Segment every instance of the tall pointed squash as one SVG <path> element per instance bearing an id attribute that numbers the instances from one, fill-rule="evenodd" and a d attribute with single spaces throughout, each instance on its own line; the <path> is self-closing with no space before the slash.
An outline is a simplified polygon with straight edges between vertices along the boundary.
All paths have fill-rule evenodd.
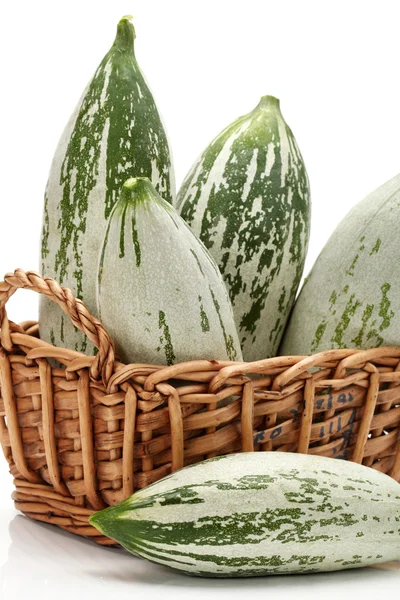
<path id="1" fill-rule="evenodd" d="M 292 133 L 283 118 L 276 98 L 265 96 L 254 110 L 234 122 L 217 136 L 191 168 L 178 194 L 177 205 L 181 215 L 208 248 L 218 265 L 228 288 L 245 360 L 258 360 L 275 354 L 301 278 L 308 244 L 310 215 L 310 196 L 308 179 L 302 158 Z"/>
<path id="2" fill-rule="evenodd" d="M 71 117 L 61 138 L 54 157 L 46 189 L 41 252 L 41 270 L 44 275 L 53 277 L 83 300 L 91 312 L 96 312 L 95 290 L 98 259 L 109 216 L 125 180 L 132 176 L 148 176 L 164 199 L 172 203 L 174 195 L 174 181 L 169 146 L 156 104 L 135 58 L 134 49 L 135 30 L 128 16 L 119 21 L 115 42 L 100 64 Z M 89 353 L 91 348 L 83 334 L 73 328 L 58 306 L 44 298 L 40 306 L 40 333 L 43 340 Z"/>
<path id="3" fill-rule="evenodd" d="M 120 198 L 111 214 L 99 265 L 98 286 L 99 315 L 105 326 L 115 340 L 119 356 L 126 362 L 169 364 L 195 359 L 241 360 L 241 354 L 229 298 L 217 266 L 203 245 L 193 234 L 171 205 L 162 199 L 147 178 L 130 178 L 123 186 Z"/>

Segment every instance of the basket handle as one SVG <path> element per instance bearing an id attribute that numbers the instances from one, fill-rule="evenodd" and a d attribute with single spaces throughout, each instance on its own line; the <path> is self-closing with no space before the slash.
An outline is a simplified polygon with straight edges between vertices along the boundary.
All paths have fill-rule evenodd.
<path id="1" fill-rule="evenodd" d="M 9 323 L 5 307 L 9 299 L 19 288 L 32 290 L 45 295 L 58 304 L 63 311 L 71 320 L 74 326 L 83 331 L 93 344 L 98 348 L 98 352 L 90 368 L 91 379 L 97 380 L 101 377 L 106 386 L 112 374 L 115 360 L 115 348 L 112 339 L 99 320 L 91 315 L 82 301 L 76 298 L 70 289 L 61 287 L 54 279 L 44 278 L 38 273 L 34 271 L 25 272 L 21 269 L 17 269 L 12 273 L 7 273 L 4 277 L 4 281 L 0 283 L 0 325 L 1 329 L 0 336 L 3 347 L 10 351 L 12 346 L 9 331 Z"/>

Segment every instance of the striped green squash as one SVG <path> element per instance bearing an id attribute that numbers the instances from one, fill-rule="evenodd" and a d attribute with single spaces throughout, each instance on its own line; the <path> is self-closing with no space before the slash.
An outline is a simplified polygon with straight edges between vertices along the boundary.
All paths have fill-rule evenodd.
<path id="1" fill-rule="evenodd" d="M 217 267 L 207 251 L 170 204 L 163 200 L 147 178 L 131 178 L 124 184 L 121 195 L 111 214 L 102 250 L 98 274 L 98 309 L 101 320 L 116 342 L 118 353 L 125 362 L 168 364 L 195 359 L 220 359 L 241 360 L 241 353 L 233 318 L 232 309 L 227 292 Z"/>
<path id="2" fill-rule="evenodd" d="M 293 135 L 283 118 L 276 98 L 265 96 L 254 110 L 232 123 L 215 138 L 191 168 L 177 196 L 177 206 L 182 216 L 207 247 L 216 261 L 229 291 L 244 358 L 249 361 L 275 355 L 302 275 L 309 237 L 310 209 L 310 196 L 308 179 L 302 158 Z"/>
<path id="3" fill-rule="evenodd" d="M 134 52 L 135 31 L 129 17 L 124 17 L 118 24 L 116 37 L 110 51 L 106 54 L 84 92 L 63 133 L 55 153 L 46 189 L 41 247 L 41 270 L 44 275 L 55 278 L 63 286 L 71 288 L 75 295 L 84 300 L 90 312 L 96 314 L 96 275 L 99 255 L 108 219 L 124 181 L 131 176 L 149 176 L 163 198 L 172 203 L 174 195 L 174 180 L 168 141 L 154 100 L 136 60 Z M 40 307 L 40 336 L 51 343 L 90 353 L 92 349 L 84 335 L 73 327 L 56 304 L 42 297 Z"/>
<path id="4" fill-rule="evenodd" d="M 400 559 L 400 486 L 395 480 L 375 470 L 353 463 L 324 457 L 276 452 L 261 452 L 222 456 L 183 469 L 136 493 L 123 502 L 93 515 L 89 521 L 104 534 L 116 540 L 133 554 L 187 573 L 205 576 L 250 576 L 287 573 L 337 570 Z"/>
<path id="5" fill-rule="evenodd" d="M 398 267 L 400 260 L 399 227 L 400 217 L 400 174 L 369 195 L 352 209 L 338 226 L 323 249 L 304 284 L 291 316 L 280 350 L 281 354 L 309 354 L 332 348 L 355 347 L 365 349 L 387 345 L 400 345 L 400 278 Z"/>

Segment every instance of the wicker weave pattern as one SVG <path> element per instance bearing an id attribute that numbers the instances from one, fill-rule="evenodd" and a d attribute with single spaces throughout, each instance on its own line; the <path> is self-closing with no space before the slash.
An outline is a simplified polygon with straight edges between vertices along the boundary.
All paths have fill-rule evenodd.
<path id="1" fill-rule="evenodd" d="M 316 454 L 348 459 L 376 468 L 400 481 L 400 347 L 382 348 L 365 351 L 347 349 L 327 351 L 311 357 L 278 357 L 250 363 L 235 363 L 215 361 L 194 361 L 168 367 L 149 365 L 124 365 L 115 361 L 113 342 L 99 321 L 92 317 L 81 302 L 51 279 L 44 279 L 36 273 L 17 270 L 0 283 L 1 346 L 0 351 L 0 441 L 16 485 L 13 496 L 16 507 L 30 517 L 58 525 L 72 532 L 92 537 L 100 544 L 114 544 L 88 525 L 88 516 L 94 511 L 122 500 L 133 492 L 186 465 L 217 455 L 240 451 L 277 450 Z M 17 325 L 8 320 L 4 305 L 17 288 L 30 289 L 51 297 L 100 350 L 95 358 L 56 347 L 39 340 L 37 323 L 29 322 Z M 52 368 L 47 358 L 57 359 L 65 368 Z"/>

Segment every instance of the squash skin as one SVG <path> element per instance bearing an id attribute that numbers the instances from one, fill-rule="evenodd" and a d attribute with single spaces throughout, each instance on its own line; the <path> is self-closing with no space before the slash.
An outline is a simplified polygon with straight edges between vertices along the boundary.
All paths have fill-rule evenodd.
<path id="1" fill-rule="evenodd" d="M 221 276 L 211 256 L 171 206 L 161 198 L 147 178 L 131 178 L 124 184 L 120 197 L 111 214 L 100 260 L 98 276 L 98 311 L 101 320 L 115 341 L 119 356 L 127 363 L 171 364 L 198 359 L 242 360 L 241 353 L 233 318 L 232 308 Z"/>
<path id="2" fill-rule="evenodd" d="M 332 348 L 355 348 L 366 349 L 383 346 L 395 346 L 400 344 L 400 321 L 397 317 L 400 313 L 400 278 L 397 274 L 400 257 L 400 245 L 398 241 L 398 225 L 400 218 L 400 176 L 398 175 L 370 194 L 350 211 L 338 226 L 322 250 L 304 284 L 295 305 L 282 342 L 280 353 L 285 355 L 298 354 L 310 354 Z"/>
<path id="3" fill-rule="evenodd" d="M 318 456 L 273 452 L 255 452 L 218 457 L 185 468 L 137 492 L 125 501 L 92 516 L 89 521 L 104 534 L 118 541 L 130 552 L 162 565 L 168 566 L 188 574 L 212 577 L 242 577 L 348 569 L 400 558 L 400 486 L 395 480 L 373 469 L 346 461 Z"/>
<path id="4" fill-rule="evenodd" d="M 96 276 L 98 259 L 107 225 L 107 220 L 119 194 L 123 182 L 130 176 L 148 176 L 165 199 L 172 203 L 175 195 L 173 167 L 167 137 L 156 105 L 135 57 L 134 50 L 135 31 L 129 17 L 124 17 L 118 24 L 116 38 L 110 50 L 104 57 L 84 92 L 62 135 L 54 156 L 46 189 L 41 244 L 41 271 L 43 275 L 54 278 L 64 287 L 70 288 L 75 296 L 83 300 L 91 313 L 96 317 Z M 83 333 L 75 329 L 56 304 L 42 297 L 40 301 L 40 338 L 57 345 L 88 353 L 93 353 L 93 347 Z"/>
<path id="5" fill-rule="evenodd" d="M 292 132 L 282 117 L 278 99 L 265 95 L 254 110 L 238 119 L 221 132 L 204 151 L 191 168 L 178 192 L 177 207 L 181 215 L 212 254 L 222 274 L 232 302 L 236 324 L 245 361 L 253 361 L 275 355 L 300 282 L 308 245 L 310 222 L 310 193 L 308 179 L 303 160 Z"/>

